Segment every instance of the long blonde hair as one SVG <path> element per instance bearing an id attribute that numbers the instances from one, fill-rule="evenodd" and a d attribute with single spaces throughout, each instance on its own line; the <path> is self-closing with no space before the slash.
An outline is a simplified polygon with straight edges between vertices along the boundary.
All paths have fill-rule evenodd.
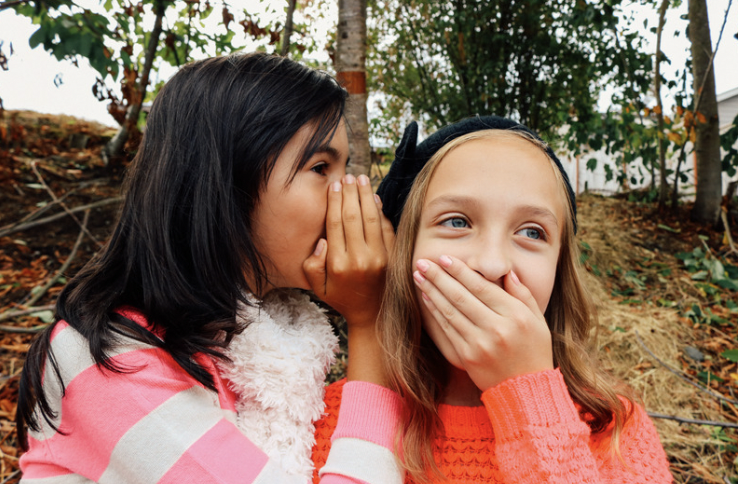
<path id="1" fill-rule="evenodd" d="M 450 151 L 469 141 L 477 139 L 519 139 L 532 143 L 546 153 L 546 144 L 524 131 L 491 129 L 473 132 L 459 137 L 443 146 L 426 164 L 416 178 L 406 202 L 398 227 L 395 248 L 390 260 L 387 287 L 378 324 L 379 338 L 385 350 L 387 367 L 392 389 L 398 392 L 404 403 L 403 416 L 396 443 L 396 451 L 409 475 L 417 482 L 429 482 L 431 474 L 443 477 L 434 460 L 433 453 L 434 439 L 443 431 L 437 409 L 448 379 L 448 363 L 422 327 L 422 319 L 412 277 L 412 260 L 423 206 L 429 184 L 438 165 Z M 595 319 L 593 303 L 581 280 L 573 223 L 574 212 L 568 197 L 562 196 L 566 201 L 571 216 L 566 218 L 553 291 L 544 316 L 552 333 L 554 365 L 560 369 L 572 398 L 581 408 L 581 414 L 594 433 L 606 431 L 612 422 L 611 445 L 617 454 L 618 437 L 634 406 L 627 390 L 601 370 L 590 355 L 593 345 L 590 335 Z M 563 176 L 550 160 L 563 194 L 566 188 Z M 620 393 L 629 402 L 628 406 L 618 397 Z"/>

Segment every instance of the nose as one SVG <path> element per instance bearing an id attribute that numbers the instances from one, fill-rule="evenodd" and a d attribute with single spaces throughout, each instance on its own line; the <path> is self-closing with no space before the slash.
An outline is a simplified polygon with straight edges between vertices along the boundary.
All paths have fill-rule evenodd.
<path id="1" fill-rule="evenodd" d="M 492 241 L 488 239 L 486 240 L 480 240 L 479 246 L 475 248 L 467 258 L 466 263 L 469 267 L 479 273 L 486 279 L 502 287 L 504 276 L 509 273 L 512 268 L 511 248 L 501 241 Z"/>

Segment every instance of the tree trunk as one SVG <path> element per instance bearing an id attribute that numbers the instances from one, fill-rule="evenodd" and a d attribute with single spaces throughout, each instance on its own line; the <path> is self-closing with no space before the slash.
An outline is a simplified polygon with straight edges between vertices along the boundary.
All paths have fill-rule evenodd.
<path id="1" fill-rule="evenodd" d="M 707 10 L 706 0 L 689 0 L 689 34 L 691 45 L 694 84 L 696 133 L 695 149 L 697 162 L 696 199 L 691 215 L 694 220 L 715 225 L 718 220 L 722 193 L 720 152 L 719 125 L 712 58 L 712 49 Z"/>
<path id="2" fill-rule="evenodd" d="M 658 205 L 660 210 L 664 209 L 666 205 L 668 197 L 668 187 L 666 171 L 665 139 L 664 126 L 663 107 L 661 96 L 661 81 L 660 66 L 662 54 L 661 47 L 662 34 L 665 21 L 665 14 L 670 0 L 663 0 L 659 9 L 659 22 L 657 32 L 657 41 L 655 59 L 655 70 L 654 89 L 658 107 L 657 114 L 658 137 L 659 171 L 660 177 Z"/>
<path id="3" fill-rule="evenodd" d="M 287 56 L 289 52 L 290 42 L 291 35 L 293 31 L 293 19 L 296 2 L 296 0 L 288 0 L 288 6 L 286 19 L 285 26 L 282 37 L 282 41 L 280 53 L 281 56 Z"/>
<path id="4" fill-rule="evenodd" d="M 138 94 L 128 108 L 124 122 L 119 129 L 115 136 L 108 142 L 103 150 L 102 155 L 104 161 L 106 165 L 121 155 L 126 142 L 131 132 L 135 129 L 145 96 L 149 80 L 149 75 L 152 67 L 162 30 L 162 20 L 166 9 L 163 0 L 155 1 L 154 9 L 156 14 L 154 27 L 151 32 L 144 61 L 144 65 L 139 77 L 137 85 L 137 90 Z"/>
<path id="5" fill-rule="evenodd" d="M 367 111 L 366 72 L 365 66 L 366 54 L 366 19 L 367 5 L 366 0 L 339 0 L 339 16 L 337 45 L 335 63 L 337 78 L 350 94 L 346 107 L 346 118 L 350 149 L 351 162 L 348 170 L 355 175 L 362 174 L 369 175 L 371 161 L 368 128 Z"/>

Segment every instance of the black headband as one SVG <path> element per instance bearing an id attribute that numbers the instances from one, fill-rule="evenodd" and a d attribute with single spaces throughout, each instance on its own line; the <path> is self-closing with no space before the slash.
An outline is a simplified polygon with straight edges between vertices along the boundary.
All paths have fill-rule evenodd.
<path id="1" fill-rule="evenodd" d="M 466 134 L 482 130 L 494 129 L 523 131 L 531 135 L 536 139 L 541 140 L 535 133 L 520 123 L 504 118 L 496 116 L 478 116 L 472 118 L 468 118 L 439 130 L 429 136 L 419 144 L 417 144 L 418 127 L 416 122 L 411 122 L 405 130 L 399 145 L 396 150 L 394 160 L 388 173 L 384 178 L 379 187 L 377 192 L 383 202 L 383 211 L 392 223 L 396 231 L 408 195 L 416 177 L 428 160 L 442 147 L 454 139 Z M 571 186 L 568 176 L 559 160 L 546 143 L 546 153 L 554 161 L 564 180 L 572 209 L 573 230 L 576 234 L 577 228 L 575 194 Z"/>

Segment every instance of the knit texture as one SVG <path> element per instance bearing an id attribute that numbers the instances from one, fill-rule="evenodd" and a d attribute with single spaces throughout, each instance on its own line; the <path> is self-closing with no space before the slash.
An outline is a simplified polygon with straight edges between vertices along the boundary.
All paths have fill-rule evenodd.
<path id="1" fill-rule="evenodd" d="M 481 399 L 484 406 L 470 407 L 439 405 L 439 414 L 445 429 L 444 435 L 436 437 L 433 447 L 436 463 L 451 484 L 494 483 L 619 483 L 672 483 L 667 460 L 654 426 L 641 407 L 637 407 L 621 434 L 620 449 L 625 465 L 610 451 L 608 431 L 591 436 L 589 428 L 582 420 L 559 371 L 551 370 L 511 379 L 485 392 Z M 316 444 L 312 451 L 315 468 L 320 469 L 330 449 L 330 438 L 336 423 L 341 400 L 343 380 L 328 387 L 325 394 L 326 415 L 316 423 Z M 405 483 L 414 482 L 408 478 Z"/>

